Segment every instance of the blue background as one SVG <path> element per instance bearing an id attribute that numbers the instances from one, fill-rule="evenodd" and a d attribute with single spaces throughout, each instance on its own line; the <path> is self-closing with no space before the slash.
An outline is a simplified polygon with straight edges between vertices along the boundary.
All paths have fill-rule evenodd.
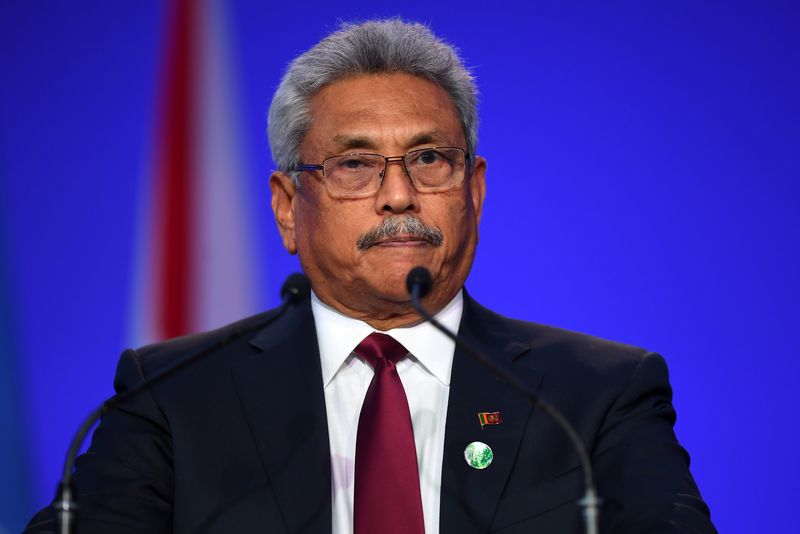
<path id="1" fill-rule="evenodd" d="M 800 244 L 800 5 L 796 2 L 704 2 L 682 1 L 433 3 L 412 0 L 384 9 L 371 2 L 269 3 L 245 0 L 227 3 L 241 124 L 251 202 L 259 208 L 254 221 L 257 251 L 264 266 L 262 308 L 274 305 L 282 278 L 298 266 L 282 249 L 269 210 L 267 178 L 272 167 L 264 131 L 267 106 L 287 62 L 345 20 L 397 14 L 430 23 L 436 32 L 457 45 L 477 76 L 481 94 L 479 152 L 489 161 L 488 192 L 477 259 L 467 286 L 480 301 L 502 313 L 648 347 L 664 354 L 670 366 L 678 413 L 677 434 L 692 456 L 692 469 L 720 531 L 732 533 L 800 531 L 791 507 L 800 499 L 797 400 Z M 111 391 L 112 377 L 118 354 L 127 344 L 139 188 L 148 166 L 165 40 L 166 10 L 162 2 L 5 2 L 0 5 L 0 257 L 0 309 L 4 309 L 0 352 L 3 417 L 0 525 L 16 532 L 35 509 L 50 501 L 68 440 L 82 417 Z"/>

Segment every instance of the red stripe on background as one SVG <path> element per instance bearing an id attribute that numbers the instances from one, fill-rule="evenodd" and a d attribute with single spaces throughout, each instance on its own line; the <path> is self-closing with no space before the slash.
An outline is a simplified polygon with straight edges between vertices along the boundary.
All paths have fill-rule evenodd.
<path id="1" fill-rule="evenodd" d="M 191 0 L 175 0 L 172 4 L 172 15 L 162 93 L 159 139 L 161 140 L 155 190 L 160 197 L 157 205 L 160 211 L 157 215 L 159 223 L 155 230 L 159 233 L 157 257 L 157 280 L 155 297 L 157 334 L 164 339 L 189 333 L 191 327 L 192 291 L 193 282 L 191 224 L 191 195 L 193 184 L 193 142 L 192 138 L 193 32 Z"/>

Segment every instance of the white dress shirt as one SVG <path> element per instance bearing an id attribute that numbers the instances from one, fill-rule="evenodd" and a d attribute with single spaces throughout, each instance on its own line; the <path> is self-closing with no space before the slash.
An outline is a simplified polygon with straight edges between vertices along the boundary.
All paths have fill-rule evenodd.
<path id="1" fill-rule="evenodd" d="M 366 323 L 346 316 L 322 303 L 312 291 L 311 301 L 319 345 L 329 433 L 332 473 L 332 534 L 353 534 L 353 522 L 355 450 L 359 416 L 362 404 L 374 373 L 371 367 L 353 354 L 354 347 L 375 330 Z M 394 338 L 408 350 L 410 355 L 396 365 L 408 400 L 416 447 L 425 530 L 426 534 L 437 534 L 439 529 L 441 473 L 450 378 L 455 344 L 427 322 L 412 327 L 392 329 L 384 333 Z M 451 302 L 436 315 L 437 320 L 452 331 L 458 330 L 463 309 L 463 297 L 460 291 Z"/>

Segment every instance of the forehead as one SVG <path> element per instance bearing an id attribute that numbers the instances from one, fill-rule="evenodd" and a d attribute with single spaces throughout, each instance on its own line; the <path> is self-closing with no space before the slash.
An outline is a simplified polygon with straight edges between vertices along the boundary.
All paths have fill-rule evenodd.
<path id="1" fill-rule="evenodd" d="M 358 75 L 341 80 L 324 87 L 311 98 L 311 113 L 312 125 L 303 143 L 303 148 L 328 155 L 349 148 L 398 149 L 408 149 L 417 144 L 432 143 L 464 147 L 464 135 L 451 99 L 443 89 L 434 83 L 424 79 L 403 73 Z"/>

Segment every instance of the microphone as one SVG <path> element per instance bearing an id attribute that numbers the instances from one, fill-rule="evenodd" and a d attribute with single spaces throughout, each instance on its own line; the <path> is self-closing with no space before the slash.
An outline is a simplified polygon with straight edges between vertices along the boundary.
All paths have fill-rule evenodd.
<path id="1" fill-rule="evenodd" d="M 282 314 L 285 307 L 290 303 L 297 303 L 302 301 L 309 297 L 311 290 L 310 280 L 304 274 L 298 273 L 292 273 L 287 278 L 281 288 L 280 295 L 282 302 L 281 306 L 275 318 Z"/>
<path id="2" fill-rule="evenodd" d="M 534 406 L 548 415 L 559 425 L 568 437 L 579 456 L 584 476 L 585 495 L 579 502 L 583 512 L 585 534 L 598 534 L 598 515 L 600 502 L 594 483 L 591 462 L 585 447 L 575 429 L 563 415 L 552 405 L 542 399 L 526 384 L 513 375 L 510 371 L 498 365 L 468 344 L 455 333 L 443 326 L 423 307 L 421 300 L 431 291 L 433 284 L 431 273 L 424 267 L 418 266 L 411 269 L 406 278 L 406 287 L 411 297 L 413 306 L 420 316 L 453 341 L 461 349 L 486 367 L 496 375 L 507 382 L 530 400 Z"/>
<path id="3" fill-rule="evenodd" d="M 141 394 L 167 378 L 192 365 L 223 346 L 232 342 L 251 331 L 251 329 L 236 329 L 213 345 L 166 369 L 143 381 L 133 388 L 113 396 L 106 400 L 85 419 L 71 441 L 63 468 L 62 477 L 57 489 L 56 496 L 52 506 L 56 514 L 59 534 L 72 534 L 75 530 L 78 506 L 72 481 L 72 471 L 77 454 L 89 431 L 102 416 L 118 407 L 126 401 Z M 285 281 L 280 292 L 282 303 L 268 320 L 264 326 L 270 324 L 282 316 L 290 305 L 301 302 L 309 297 L 311 288 L 308 278 L 301 273 L 292 273 Z"/>
<path id="4" fill-rule="evenodd" d="M 414 297 L 414 295 L 418 301 L 428 295 L 432 287 L 432 279 L 430 273 L 425 267 L 418 266 L 411 269 L 407 275 L 406 284 L 407 291 Z"/>

